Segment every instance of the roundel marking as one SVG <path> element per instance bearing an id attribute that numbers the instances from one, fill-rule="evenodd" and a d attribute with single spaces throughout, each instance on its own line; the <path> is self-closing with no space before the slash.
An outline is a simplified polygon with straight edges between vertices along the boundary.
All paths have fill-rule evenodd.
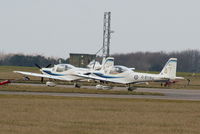
<path id="1" fill-rule="evenodd" d="M 134 79 L 136 80 L 140 77 L 138 75 L 134 75 Z"/>

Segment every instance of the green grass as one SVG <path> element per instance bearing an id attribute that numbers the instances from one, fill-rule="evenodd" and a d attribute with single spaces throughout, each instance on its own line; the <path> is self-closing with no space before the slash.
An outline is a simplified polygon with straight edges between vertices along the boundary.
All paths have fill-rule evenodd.
<path id="1" fill-rule="evenodd" d="M 73 134 L 86 134 L 90 133 L 95 134 L 199 134 L 200 130 L 200 102 L 190 101 L 177 101 L 159 100 L 137 99 L 121 99 L 99 98 L 78 98 L 64 97 L 42 96 L 4 95 L 0 95 L 0 116 L 1 114 L 0 123 L 0 133 L 5 134 L 34 134 L 38 133 L 47 134 L 64 134 L 68 133 Z"/>

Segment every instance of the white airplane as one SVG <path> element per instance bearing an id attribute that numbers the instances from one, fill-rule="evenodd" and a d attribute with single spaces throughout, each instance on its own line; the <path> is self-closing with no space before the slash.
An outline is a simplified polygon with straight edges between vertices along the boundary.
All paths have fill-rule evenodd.
<path id="1" fill-rule="evenodd" d="M 100 70 L 102 66 L 98 61 L 94 60 L 92 60 L 87 66 L 89 69 L 94 70 Z"/>
<path id="2" fill-rule="evenodd" d="M 46 84 L 48 86 L 56 86 L 56 85 L 52 80 L 58 80 L 74 82 L 74 86 L 78 88 L 80 88 L 81 84 L 77 82 L 89 80 L 86 78 L 82 77 L 82 75 L 86 75 L 91 73 L 92 72 L 97 69 L 99 70 L 101 68 L 108 68 L 108 63 L 111 63 L 108 61 L 113 61 L 113 60 L 112 56 L 111 58 L 103 59 L 102 65 L 101 65 L 98 63 L 95 64 L 95 61 L 93 61 L 92 65 L 89 65 L 89 68 L 82 68 L 76 67 L 70 64 L 58 64 L 53 66 L 55 67 L 50 68 L 48 67 L 52 65 L 50 64 L 44 68 L 41 68 L 39 65 L 35 64 L 40 70 L 41 74 L 37 73 L 20 71 L 13 71 L 14 73 L 18 73 L 24 75 L 24 79 L 27 80 L 31 79 L 28 77 L 27 76 L 41 77 L 41 81 L 43 82 L 44 78 L 47 78 L 51 80 L 51 81 L 47 81 Z M 106 67 L 103 66 L 107 65 Z M 107 64 L 104 64 L 105 63 Z"/>
<path id="3" fill-rule="evenodd" d="M 132 87 L 131 88 L 131 84 L 143 83 L 150 82 L 173 82 L 173 84 L 176 79 L 185 79 L 182 77 L 176 77 L 177 62 L 177 58 L 170 58 L 167 62 L 162 70 L 159 74 L 153 74 L 136 72 L 132 71 L 135 69 L 131 68 L 128 68 L 124 66 L 114 66 L 114 58 L 110 57 L 108 57 L 102 64 L 102 68 L 98 71 L 99 70 L 93 71 L 88 72 L 90 73 L 77 75 L 86 79 L 92 79 L 98 81 L 99 81 L 102 83 L 107 83 L 107 82 L 124 84 L 128 85 L 128 90 L 132 91 L 133 90 L 136 88 Z"/>
<path id="4" fill-rule="evenodd" d="M 88 68 L 79 68 L 74 66 L 70 64 L 58 64 L 53 66 L 55 67 L 50 68 L 48 67 L 52 65 L 50 63 L 47 67 L 41 68 L 39 65 L 35 64 L 40 70 L 41 74 L 39 73 L 28 72 L 20 71 L 13 71 L 14 73 L 18 73 L 24 75 L 24 79 L 27 80 L 31 79 L 28 77 L 27 76 L 41 77 L 41 82 L 43 82 L 44 78 L 47 78 L 51 80 L 51 81 L 47 81 L 46 84 L 48 86 L 56 86 L 56 85 L 52 80 L 58 80 L 74 82 L 74 86 L 76 87 L 80 87 L 81 85 L 77 82 L 89 80 L 86 78 L 82 77 L 82 75 L 86 75 L 90 74 L 95 70 L 105 70 L 110 67 L 110 62 L 112 67 L 113 65 L 114 58 L 110 57 L 107 58 L 103 58 L 102 64 L 96 61 L 92 61 L 88 66 Z"/>
<path id="5" fill-rule="evenodd" d="M 37 73 L 28 72 L 20 71 L 13 71 L 16 73 L 23 74 L 25 76 L 30 76 L 41 77 L 41 81 L 43 81 L 43 78 L 47 78 L 55 80 L 70 81 L 74 82 L 74 86 L 76 87 L 80 87 L 80 86 L 77 82 L 82 80 L 86 80 L 82 77 L 79 77 L 79 74 L 84 74 L 89 72 L 89 69 L 83 68 L 79 68 L 74 66 L 70 64 L 62 64 L 54 65 L 54 67 L 50 68 L 48 68 L 49 64 L 47 67 L 43 68 L 36 64 L 37 67 L 40 68 L 41 74 Z M 49 82 L 49 81 L 45 84 L 48 86 L 54 86 L 57 85 L 53 82 Z M 26 77 L 24 78 L 28 78 L 28 79 L 30 78 Z"/>

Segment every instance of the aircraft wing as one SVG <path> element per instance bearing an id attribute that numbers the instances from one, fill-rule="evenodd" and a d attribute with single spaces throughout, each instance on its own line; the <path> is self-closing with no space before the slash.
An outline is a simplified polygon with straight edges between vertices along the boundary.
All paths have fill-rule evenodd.
<path id="1" fill-rule="evenodd" d="M 134 68 L 128 68 L 131 69 L 133 71 L 136 69 Z"/>
<path id="2" fill-rule="evenodd" d="M 175 77 L 175 79 L 184 80 L 186 78 L 182 77 Z"/>
<path id="3" fill-rule="evenodd" d="M 104 78 L 92 75 L 79 74 L 75 76 L 81 77 L 85 79 L 90 79 L 102 81 L 107 82 L 116 83 L 125 84 L 127 83 L 120 82 L 116 82 L 113 80 L 108 78 Z"/>
<path id="4" fill-rule="evenodd" d="M 28 72 L 18 71 L 14 71 L 12 72 L 17 73 L 30 76 L 40 77 L 54 79 L 61 80 L 70 81 L 72 80 L 66 77 L 65 78 L 57 76 L 52 76 L 43 74 Z"/>
<path id="5" fill-rule="evenodd" d="M 105 78 L 101 78 L 96 76 L 87 75 L 81 74 L 76 75 L 83 78 L 90 79 L 99 80 L 106 81 L 106 79 Z"/>

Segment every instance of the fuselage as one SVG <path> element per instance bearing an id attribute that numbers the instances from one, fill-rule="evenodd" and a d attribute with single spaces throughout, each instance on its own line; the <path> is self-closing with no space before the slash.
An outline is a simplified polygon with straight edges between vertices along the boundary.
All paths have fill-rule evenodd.
<path id="1" fill-rule="evenodd" d="M 42 68 L 40 71 L 44 74 L 52 76 L 58 76 L 69 81 L 74 81 L 78 80 L 83 79 L 83 78 L 76 76 L 79 74 L 85 73 L 89 71 L 89 69 L 83 68 L 74 67 L 73 65 L 67 64 L 58 64 L 51 68 Z"/>
<path id="2" fill-rule="evenodd" d="M 166 81 L 169 79 L 157 74 L 153 74 L 145 73 L 135 72 L 129 68 L 128 68 L 124 66 L 112 66 L 114 67 L 107 69 L 109 70 L 101 70 L 97 71 L 85 68 L 78 68 L 73 66 L 69 64 L 60 64 L 56 65 L 52 68 L 42 68 L 41 71 L 44 74 L 52 76 L 58 76 L 69 81 L 71 81 L 84 80 L 85 78 L 79 76 L 79 74 L 87 74 L 87 73 L 92 76 L 95 76 L 98 80 L 98 78 L 109 82 L 125 84 L 134 83 L 146 82 L 161 81 Z"/>
<path id="3" fill-rule="evenodd" d="M 135 83 L 146 82 L 161 81 L 165 81 L 169 79 L 157 74 L 153 74 L 145 73 L 135 72 L 128 68 L 123 66 L 113 66 L 113 68 L 112 68 L 105 73 L 106 72 L 99 71 L 93 72 L 93 76 L 94 76 L 98 77 L 103 78 L 107 81 L 113 82 L 116 83 L 120 83 L 124 84 Z"/>

